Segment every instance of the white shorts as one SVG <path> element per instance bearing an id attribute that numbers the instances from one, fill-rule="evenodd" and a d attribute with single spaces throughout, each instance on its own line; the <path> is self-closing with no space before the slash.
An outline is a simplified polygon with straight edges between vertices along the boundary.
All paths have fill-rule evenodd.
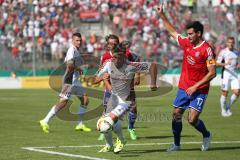
<path id="1" fill-rule="evenodd" d="M 105 114 L 109 113 L 113 110 L 118 106 L 123 106 L 121 107 L 127 110 L 129 109 L 129 107 L 130 101 L 126 101 L 126 102 L 124 101 L 119 97 L 113 94 L 112 94 L 107 104 L 107 106 L 103 114 Z"/>
<path id="2" fill-rule="evenodd" d="M 81 97 L 85 95 L 86 95 L 86 91 L 85 88 L 84 88 L 80 85 L 79 85 L 63 84 L 63 86 L 60 94 L 58 95 L 62 98 L 66 99 L 70 99 L 71 95 L 75 95 L 79 97 Z"/>
<path id="3" fill-rule="evenodd" d="M 230 78 L 223 78 L 222 83 L 221 89 L 225 91 L 228 91 L 231 85 L 231 90 L 240 89 L 240 86 L 238 78 L 232 78 L 234 77 Z"/>

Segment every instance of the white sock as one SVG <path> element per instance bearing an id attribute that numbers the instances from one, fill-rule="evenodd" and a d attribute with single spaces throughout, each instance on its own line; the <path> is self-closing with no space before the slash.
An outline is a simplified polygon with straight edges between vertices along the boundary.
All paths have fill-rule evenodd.
<path id="1" fill-rule="evenodd" d="M 113 130 L 117 135 L 119 139 L 123 144 L 125 140 L 126 139 L 124 139 L 122 131 L 121 124 L 120 120 L 118 120 L 113 126 Z"/>
<path id="2" fill-rule="evenodd" d="M 236 102 L 236 101 L 238 97 L 237 98 L 236 94 L 232 94 L 230 101 L 230 103 L 227 109 L 230 109 L 231 105 L 235 102 Z"/>
<path id="3" fill-rule="evenodd" d="M 54 105 L 51 109 L 43 120 L 45 123 L 48 123 L 51 118 L 55 116 L 56 112 L 55 109 L 56 105 Z"/>
<path id="4" fill-rule="evenodd" d="M 220 106 L 222 111 L 223 111 L 227 110 L 225 109 L 226 103 L 226 97 L 222 95 L 221 94 L 220 101 Z"/>
<path id="5" fill-rule="evenodd" d="M 80 105 L 79 114 L 78 112 L 79 116 L 78 119 L 79 117 L 78 122 L 77 126 L 78 125 L 82 125 L 83 123 L 83 118 L 84 114 L 86 111 L 86 107 L 84 105 Z"/>
<path id="6" fill-rule="evenodd" d="M 238 97 L 234 94 L 232 94 L 230 101 L 230 106 L 229 107 L 235 102 Z"/>
<path id="7" fill-rule="evenodd" d="M 112 131 L 108 131 L 110 132 L 104 133 L 104 134 L 106 145 L 106 146 L 111 147 L 113 146 L 112 137 Z"/>

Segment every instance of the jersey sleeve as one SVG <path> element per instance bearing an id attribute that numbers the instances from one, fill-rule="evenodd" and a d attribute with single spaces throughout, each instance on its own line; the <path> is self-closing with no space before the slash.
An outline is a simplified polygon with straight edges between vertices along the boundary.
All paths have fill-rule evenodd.
<path id="1" fill-rule="evenodd" d="M 207 66 L 216 65 L 215 56 L 215 55 L 211 47 L 209 47 L 211 46 L 207 47 L 205 53 Z"/>
<path id="2" fill-rule="evenodd" d="M 176 40 L 179 46 L 184 49 L 185 48 L 187 47 L 190 42 L 189 42 L 188 38 L 184 37 L 183 37 L 179 34 L 178 33 Z"/>
<path id="3" fill-rule="evenodd" d="M 223 50 L 221 51 L 220 52 L 217 58 L 216 62 L 218 63 L 222 63 L 222 61 L 224 58 Z"/>
<path id="4" fill-rule="evenodd" d="M 69 63 L 73 64 L 74 60 L 74 50 L 71 46 L 68 50 L 64 61 L 68 64 L 71 64 Z"/>
<path id="5" fill-rule="evenodd" d="M 104 68 L 101 68 L 97 75 L 99 77 L 101 77 L 104 73 L 108 73 L 110 69 L 111 63 L 112 62 L 108 62 L 102 67 Z"/>

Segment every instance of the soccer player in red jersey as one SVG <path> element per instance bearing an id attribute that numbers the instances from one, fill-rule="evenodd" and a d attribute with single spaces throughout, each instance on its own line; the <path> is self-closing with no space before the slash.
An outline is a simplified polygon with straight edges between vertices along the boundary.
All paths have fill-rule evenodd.
<path id="1" fill-rule="evenodd" d="M 211 141 L 212 135 L 206 128 L 202 120 L 198 119 L 202 111 L 204 103 L 206 100 L 209 88 L 210 82 L 216 75 L 215 56 L 209 44 L 205 41 L 202 38 L 204 28 L 202 24 L 198 21 L 194 21 L 190 23 L 186 26 L 187 36 L 186 38 L 181 37 L 181 35 L 177 33 L 173 25 L 169 21 L 165 15 L 163 9 L 163 3 L 156 9 L 159 15 L 163 22 L 166 29 L 173 38 L 177 41 L 180 46 L 184 51 L 183 57 L 182 68 L 180 79 L 178 87 L 179 87 L 176 97 L 173 103 L 174 108 L 173 110 L 172 129 L 174 137 L 174 142 L 171 146 L 167 151 L 176 151 L 180 149 L 180 140 L 182 128 L 182 116 L 185 110 L 189 108 L 188 117 L 188 122 L 203 135 L 203 141 L 201 149 L 203 151 L 209 150 L 208 149 Z"/>

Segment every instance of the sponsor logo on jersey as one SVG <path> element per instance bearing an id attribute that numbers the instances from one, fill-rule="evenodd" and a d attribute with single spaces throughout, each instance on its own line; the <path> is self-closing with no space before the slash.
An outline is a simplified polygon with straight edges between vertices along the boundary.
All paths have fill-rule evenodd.
<path id="1" fill-rule="evenodd" d="M 187 58 L 187 62 L 192 65 L 196 64 L 195 63 L 195 62 L 194 58 L 188 55 Z"/>
<path id="2" fill-rule="evenodd" d="M 195 57 L 199 57 L 200 53 L 201 52 L 196 52 L 195 55 Z"/>

